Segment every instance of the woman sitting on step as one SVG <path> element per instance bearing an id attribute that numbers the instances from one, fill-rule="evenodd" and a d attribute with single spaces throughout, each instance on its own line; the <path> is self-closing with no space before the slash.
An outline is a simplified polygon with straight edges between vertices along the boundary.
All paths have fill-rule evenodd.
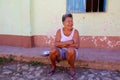
<path id="1" fill-rule="evenodd" d="M 52 68 L 49 72 L 49 75 L 53 75 L 55 71 L 56 67 L 56 61 L 59 62 L 59 61 L 64 59 L 68 60 L 68 62 L 70 65 L 70 76 L 73 77 L 75 76 L 74 64 L 76 58 L 77 60 L 78 55 L 78 51 L 77 50 L 79 47 L 79 32 L 75 29 L 73 27 L 73 19 L 72 14 L 64 14 L 62 17 L 62 19 L 63 27 L 56 32 L 55 43 L 55 47 L 51 48 L 50 51 L 50 59 L 52 64 Z"/>

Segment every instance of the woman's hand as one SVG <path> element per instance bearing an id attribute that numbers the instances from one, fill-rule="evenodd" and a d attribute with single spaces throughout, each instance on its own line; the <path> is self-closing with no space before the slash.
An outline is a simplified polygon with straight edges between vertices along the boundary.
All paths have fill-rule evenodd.
<path id="1" fill-rule="evenodd" d="M 66 42 L 68 45 L 72 45 L 74 42 L 75 41 L 71 40 Z"/>

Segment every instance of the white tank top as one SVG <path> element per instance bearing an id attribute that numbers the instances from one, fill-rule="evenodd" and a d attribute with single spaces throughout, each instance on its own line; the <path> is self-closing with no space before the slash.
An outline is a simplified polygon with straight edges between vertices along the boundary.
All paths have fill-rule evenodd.
<path id="1" fill-rule="evenodd" d="M 61 33 L 61 42 L 63 42 L 68 41 L 73 39 L 75 29 L 73 27 L 73 29 L 70 35 L 68 36 L 64 35 L 63 28 L 60 29 Z"/>

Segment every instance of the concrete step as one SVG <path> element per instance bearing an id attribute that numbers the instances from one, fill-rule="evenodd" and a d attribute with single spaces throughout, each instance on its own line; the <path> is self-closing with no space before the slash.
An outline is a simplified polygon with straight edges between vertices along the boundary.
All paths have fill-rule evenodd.
<path id="1" fill-rule="evenodd" d="M 120 50 L 112 50 L 91 48 L 81 48 L 77 51 L 79 51 L 79 55 L 78 59 L 75 63 L 75 67 L 81 67 L 88 68 L 101 69 L 116 70 L 120 70 Z M 27 61 L 25 62 L 35 61 L 42 62 L 46 64 L 51 64 L 50 61 L 49 56 L 43 56 L 43 52 L 45 51 L 49 51 L 49 47 L 41 47 L 25 48 L 21 47 L 5 46 L 0 46 L 0 57 L 9 57 L 11 54 L 14 58 L 14 60 L 21 61 Z M 57 66 L 60 66 L 69 67 L 67 60 L 63 61 L 59 62 L 61 63 L 57 63 Z"/>

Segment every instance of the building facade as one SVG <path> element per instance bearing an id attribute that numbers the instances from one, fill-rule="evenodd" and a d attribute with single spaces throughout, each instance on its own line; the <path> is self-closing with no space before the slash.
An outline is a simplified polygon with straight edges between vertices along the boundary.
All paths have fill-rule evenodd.
<path id="1" fill-rule="evenodd" d="M 54 39 L 57 28 L 58 29 L 62 27 L 62 23 L 61 19 L 62 15 L 66 13 L 68 9 L 68 4 L 67 4 L 69 0 L 0 0 L 0 45 L 18 46 L 25 47 L 30 47 L 49 46 L 54 45 Z M 84 12 L 84 8 L 86 9 L 86 7 L 82 8 L 80 9 L 83 10 L 83 13 L 77 12 L 79 13 L 71 13 L 73 14 L 74 22 L 74 26 L 77 30 L 78 29 L 80 36 L 80 48 L 95 48 L 120 49 L 120 5 L 119 7 L 120 0 L 107 0 L 106 5 L 106 11 L 104 12 Z"/>

